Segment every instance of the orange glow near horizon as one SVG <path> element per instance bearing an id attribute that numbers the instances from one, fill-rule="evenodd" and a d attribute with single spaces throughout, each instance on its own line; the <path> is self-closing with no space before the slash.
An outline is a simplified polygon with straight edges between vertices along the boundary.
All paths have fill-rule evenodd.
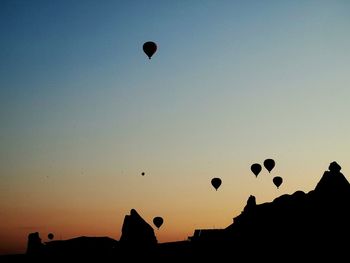
<path id="1" fill-rule="evenodd" d="M 298 176 L 290 177 L 285 175 L 285 184 L 279 189 L 271 185 L 272 173 L 279 174 L 281 169 L 277 163 L 275 170 L 270 173 L 263 170 L 257 178 L 249 171 L 242 171 L 243 176 L 239 183 L 231 176 L 223 176 L 223 184 L 216 192 L 210 184 L 210 178 L 208 177 L 197 184 L 196 189 L 191 185 L 168 178 L 171 182 L 163 182 L 168 191 L 159 188 L 152 175 L 148 174 L 148 177 L 134 176 L 128 183 L 134 190 L 140 182 L 138 193 L 133 199 L 129 197 L 130 203 L 120 201 L 122 197 L 112 199 L 113 194 L 104 192 L 99 198 L 88 191 L 83 193 L 74 188 L 66 187 L 65 195 L 58 195 L 53 192 L 47 193 L 46 198 L 38 198 L 37 194 L 18 188 L 17 200 L 12 202 L 16 206 L 2 204 L 6 228 L 0 228 L 0 245 L 2 254 L 25 251 L 28 233 L 39 232 L 43 242 L 48 241 L 47 234 L 51 232 L 55 233 L 55 239 L 68 239 L 81 236 L 106 236 L 119 240 L 124 217 L 133 207 L 154 228 L 157 239 L 160 243 L 184 240 L 193 235 L 194 229 L 224 228 L 231 224 L 234 217 L 240 214 L 243 209 L 250 194 L 256 195 L 257 203 L 269 202 L 283 193 L 291 194 L 298 190 L 311 191 L 322 176 L 322 172 L 309 178 L 311 183 L 307 190 L 297 186 Z M 164 218 L 164 223 L 159 230 L 152 223 L 153 217 L 159 215 Z M 135 193 L 128 191 L 130 196 Z M 94 185 L 98 188 L 98 183 Z M 293 171 L 292 167 L 288 168 Z"/>

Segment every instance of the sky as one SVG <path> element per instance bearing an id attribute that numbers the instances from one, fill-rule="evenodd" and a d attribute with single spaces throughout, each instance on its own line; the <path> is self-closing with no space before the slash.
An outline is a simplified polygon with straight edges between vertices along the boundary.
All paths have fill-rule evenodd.
<path id="1" fill-rule="evenodd" d="M 133 207 L 153 227 L 159 242 L 186 240 L 196 229 L 225 228 L 241 213 L 249 196 L 254 195 L 258 204 L 271 201 L 282 194 L 291 194 L 298 190 L 312 191 L 330 163 L 335 160 L 341 165 L 343 174 L 349 179 L 350 88 L 350 1 L 224 1 L 186 0 L 172 1 L 108 1 L 1 0 L 0 8 L 0 254 L 25 252 L 28 233 L 39 232 L 43 242 L 51 231 L 57 240 L 83 236 L 107 236 L 119 240 L 124 217 Z M 277 164 L 270 174 L 264 167 L 256 178 L 249 168 L 254 163 L 262 163 L 266 158 L 273 158 Z M 158 49 L 150 61 L 141 48 L 145 41 L 156 41 Z M 159 230 L 151 223 L 154 216 L 163 216 L 164 222 Z M 210 182 L 213 177 L 222 178 L 222 184 L 216 192 Z M 281 176 L 284 182 L 278 189 L 272 182 L 273 176 Z"/>

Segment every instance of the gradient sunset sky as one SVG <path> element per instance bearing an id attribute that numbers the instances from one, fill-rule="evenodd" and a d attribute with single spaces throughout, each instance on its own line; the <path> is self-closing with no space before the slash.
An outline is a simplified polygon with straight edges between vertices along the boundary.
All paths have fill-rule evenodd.
<path id="1" fill-rule="evenodd" d="M 331 161 L 337 161 L 348 180 L 350 172 L 350 1 L 215 1 L 193 0 L 135 1 L 1 0 L 0 5 L 0 226 L 0 254 L 24 252 L 28 233 L 38 231 L 43 241 L 47 241 L 47 233 L 54 232 L 56 240 L 83 236 L 107 236 L 119 240 L 124 217 L 134 207 L 151 226 L 153 217 L 162 215 L 165 224 L 155 232 L 159 242 L 185 240 L 198 228 L 225 228 L 243 209 L 250 194 L 254 195 L 258 203 L 269 202 L 280 195 L 313 190 Z M 252 163 L 261 163 L 268 158 L 273 158 L 277 164 L 270 174 L 264 168 L 256 179 L 250 169 Z M 158 43 L 158 51 L 150 61 L 142 50 L 143 43 L 150 40 Z M 217 192 L 210 184 L 212 177 L 220 177 L 223 182 Z M 283 183 L 278 190 L 272 182 L 274 175 L 283 177 Z"/>

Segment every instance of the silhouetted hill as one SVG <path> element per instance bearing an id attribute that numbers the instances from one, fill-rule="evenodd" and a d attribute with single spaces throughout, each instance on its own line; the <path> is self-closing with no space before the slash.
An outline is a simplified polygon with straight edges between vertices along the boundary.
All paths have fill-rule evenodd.
<path id="1" fill-rule="evenodd" d="M 289 261 L 294 260 L 303 261 L 307 259 L 312 261 L 330 259 L 335 263 L 341 258 L 344 262 L 348 262 L 348 238 L 350 234 L 350 184 L 341 172 L 341 168 L 336 162 L 332 162 L 329 167 L 329 171 L 325 171 L 315 188 L 307 193 L 300 191 L 290 194 L 284 194 L 267 203 L 257 204 L 254 196 L 250 196 L 241 214 L 234 218 L 232 224 L 223 229 L 197 229 L 188 241 L 172 242 L 158 244 L 153 228 L 133 209 L 125 217 L 122 229 L 122 234 L 119 242 L 107 237 L 82 237 L 61 241 L 53 241 L 42 244 L 38 233 L 31 233 L 28 237 L 28 244 L 27 257 L 46 259 L 61 258 L 66 259 L 74 257 L 89 259 L 94 258 L 100 261 L 127 262 L 138 260 L 157 262 L 175 262 L 206 261 L 210 260 L 223 262 L 228 259 L 249 261 L 257 259 L 261 261 Z"/>
<path id="2" fill-rule="evenodd" d="M 325 256 L 336 256 L 345 255 L 345 245 L 344 240 L 348 239 L 350 232 L 350 185 L 340 170 L 340 166 L 334 162 L 329 166 L 330 170 L 325 172 L 314 190 L 307 193 L 297 191 L 291 195 L 286 194 L 279 197 L 270 202 L 257 205 L 253 196 L 249 197 L 247 204 L 242 213 L 234 219 L 233 223 L 214 237 L 195 236 L 191 238 L 204 246 L 214 248 L 224 254 L 233 248 L 237 251 L 236 255 L 247 258 L 256 256 L 246 251 L 253 251 L 262 255 L 289 255 L 293 257 L 321 258 Z"/>
<path id="3" fill-rule="evenodd" d="M 154 256 L 156 251 L 157 241 L 153 228 L 139 215 L 135 209 L 131 209 L 130 214 L 125 216 L 122 228 L 122 234 L 119 242 L 108 237 L 84 237 L 84 236 L 66 240 L 58 240 L 42 243 L 38 232 L 30 233 L 28 236 L 28 241 L 27 256 L 31 258 L 39 259 L 48 259 L 53 258 L 63 260 L 69 258 L 90 260 L 91 259 L 99 260 L 118 259 L 116 258 L 132 260 Z"/>
<path id="4" fill-rule="evenodd" d="M 45 243 L 45 249 L 44 253 L 51 255 L 58 256 L 67 255 L 71 256 L 73 255 L 78 256 L 82 256 L 82 255 L 90 257 L 91 256 L 97 256 L 102 254 L 105 255 L 112 255 L 114 251 L 118 248 L 118 244 L 119 242 L 111 238 L 107 237 L 87 237 L 83 236 L 75 238 L 66 240 L 58 240 Z"/>

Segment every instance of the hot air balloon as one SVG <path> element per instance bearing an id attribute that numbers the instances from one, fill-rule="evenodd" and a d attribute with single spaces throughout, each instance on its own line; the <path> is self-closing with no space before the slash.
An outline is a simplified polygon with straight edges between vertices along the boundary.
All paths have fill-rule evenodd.
<path id="1" fill-rule="evenodd" d="M 146 174 L 143 172 L 140 174 L 143 176 Z"/>
<path id="2" fill-rule="evenodd" d="M 223 181 L 219 178 L 213 178 L 211 181 L 212 186 L 217 190 L 220 186 L 222 182 Z"/>
<path id="3" fill-rule="evenodd" d="M 280 176 L 275 176 L 273 179 L 273 183 L 275 184 L 278 189 L 281 184 L 282 184 L 283 180 Z"/>
<path id="4" fill-rule="evenodd" d="M 153 222 L 155 226 L 159 229 L 163 223 L 163 218 L 158 216 L 156 217 L 154 217 Z"/>
<path id="5" fill-rule="evenodd" d="M 264 166 L 269 172 L 270 174 L 271 170 L 275 167 L 275 161 L 272 159 L 266 159 L 264 162 Z"/>
<path id="6" fill-rule="evenodd" d="M 52 240 L 54 238 L 54 234 L 53 233 L 49 233 L 48 235 L 48 239 Z"/>
<path id="7" fill-rule="evenodd" d="M 156 43 L 152 42 L 153 41 L 148 41 L 143 44 L 143 50 L 144 52 L 148 57 L 150 60 L 151 58 L 157 50 L 157 46 Z"/>
<path id="8" fill-rule="evenodd" d="M 260 172 L 261 172 L 262 168 L 260 164 L 256 163 L 255 163 L 251 165 L 251 171 L 255 174 L 256 178 Z"/>

